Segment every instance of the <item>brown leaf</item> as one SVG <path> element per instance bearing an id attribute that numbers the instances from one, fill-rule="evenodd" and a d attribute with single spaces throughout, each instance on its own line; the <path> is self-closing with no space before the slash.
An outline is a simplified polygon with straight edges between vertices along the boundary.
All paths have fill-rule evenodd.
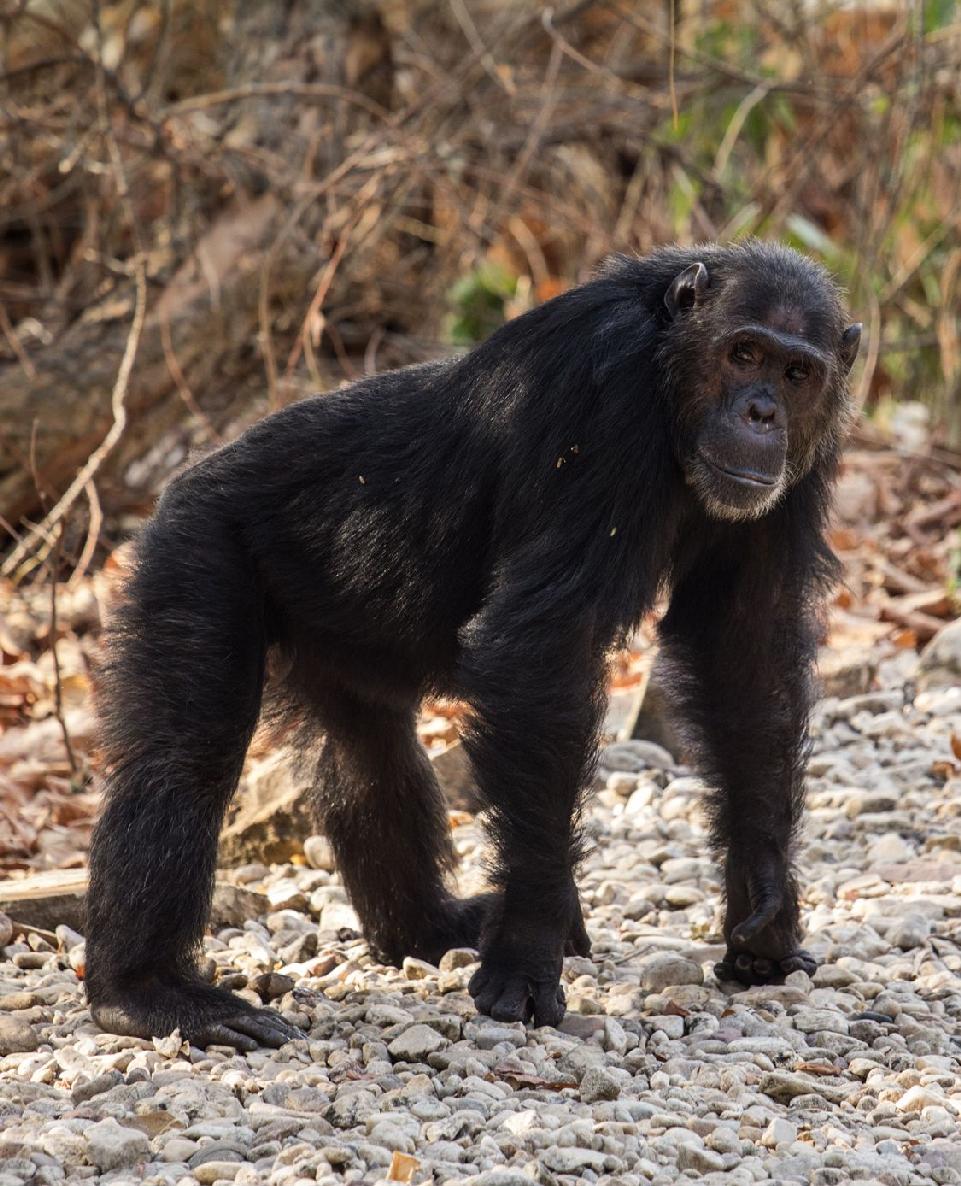
<path id="1" fill-rule="evenodd" d="M 950 744 L 952 752 L 957 759 L 961 760 L 961 738 L 958 734 L 952 733 L 950 737 Z"/>
<path id="2" fill-rule="evenodd" d="M 800 1062 L 795 1065 L 793 1069 L 798 1072 L 806 1073 L 817 1076 L 835 1076 L 839 1073 L 838 1068 L 828 1063 L 822 1062 Z"/>
<path id="3" fill-rule="evenodd" d="M 508 1066 L 501 1065 L 494 1068 L 494 1074 L 502 1080 L 510 1084 L 516 1089 L 528 1088 L 538 1090 L 560 1091 L 569 1088 L 577 1088 L 577 1082 L 573 1080 L 548 1080 L 536 1075 L 520 1073 Z"/>
<path id="4" fill-rule="evenodd" d="M 414 1174 L 421 1164 L 417 1158 L 395 1150 L 392 1155 L 390 1166 L 386 1177 L 386 1181 L 406 1183 L 411 1182 Z"/>

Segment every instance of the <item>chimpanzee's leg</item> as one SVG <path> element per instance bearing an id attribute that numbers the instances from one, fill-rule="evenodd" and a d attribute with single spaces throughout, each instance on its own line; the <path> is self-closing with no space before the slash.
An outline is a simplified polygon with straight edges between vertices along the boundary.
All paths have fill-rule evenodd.
<path id="1" fill-rule="evenodd" d="M 320 694 L 313 705 L 326 734 L 317 774 L 315 801 L 321 828 L 331 842 L 339 869 L 372 950 L 386 962 L 399 963 L 408 955 L 435 962 L 451 947 L 476 946 L 490 895 L 461 900 L 453 897 L 444 883 L 454 861 L 446 806 L 429 761 L 415 733 L 416 706 L 399 707 L 369 702 L 344 690 Z"/>
<path id="2" fill-rule="evenodd" d="M 793 853 L 803 806 L 803 776 L 815 646 L 814 597 L 806 573 L 774 541 L 776 530 L 753 540 L 743 552 L 731 548 L 725 557 L 715 553 L 677 585 L 661 629 L 667 680 L 692 731 L 692 739 L 702 772 L 713 790 L 709 805 L 712 845 L 724 864 L 726 895 L 725 938 L 729 949 L 716 974 L 751 984 L 773 981 L 798 968 L 812 973 L 816 962 L 802 947 Z"/>
<path id="3" fill-rule="evenodd" d="M 203 983 L 196 969 L 211 898 L 218 836 L 226 806 L 234 790 L 259 709 L 264 663 L 263 611 L 257 579 L 238 542 L 215 524 L 209 507 L 182 482 L 171 487 L 142 541 L 138 567 L 125 592 L 125 601 L 107 631 L 106 659 L 98 694 L 106 771 L 106 803 L 92 842 L 87 913 L 86 990 L 95 1021 L 109 1031 L 143 1037 L 166 1034 L 178 1027 L 193 1044 L 224 1043 L 251 1050 L 260 1042 L 277 1046 L 299 1033 L 274 1012 L 254 1009 L 232 994 Z"/>
<path id="4" fill-rule="evenodd" d="M 482 967 L 471 980 L 470 991 L 479 1010 L 499 1020 L 533 1020 L 538 1025 L 559 1023 L 566 1006 L 560 983 L 564 951 L 589 954 L 573 872 L 580 854 L 577 824 L 582 795 L 591 770 L 603 707 L 602 668 L 588 625 L 553 620 L 525 621 L 524 610 L 513 605 L 508 587 L 503 604 L 496 599 L 465 631 L 461 682 L 474 715 L 464 737 L 489 819 L 494 846 L 493 879 L 501 892 L 484 925 L 481 940 Z"/>

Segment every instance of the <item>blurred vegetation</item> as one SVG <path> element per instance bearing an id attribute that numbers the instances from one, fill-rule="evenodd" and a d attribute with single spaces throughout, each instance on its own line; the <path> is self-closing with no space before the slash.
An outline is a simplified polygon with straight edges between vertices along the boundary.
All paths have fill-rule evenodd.
<path id="1" fill-rule="evenodd" d="M 534 0 L 304 0 L 281 6 L 246 0 L 21 0 L 0 11 L 0 513 L 13 525 L 55 498 L 111 424 L 111 393 L 134 310 L 138 266 L 148 282 L 146 319 L 126 398 L 128 429 L 97 478 L 106 509 L 130 508 L 194 446 L 229 435 L 268 408 L 370 371 L 451 351 L 484 336 L 500 321 L 584 278 L 609 250 L 644 252 L 658 243 L 759 235 L 783 238 L 822 259 L 840 277 L 868 333 L 856 394 L 872 415 L 903 399 L 924 401 L 943 444 L 961 448 L 961 5 L 955 0 L 820 2 L 816 0 L 589 0 L 552 7 Z"/>

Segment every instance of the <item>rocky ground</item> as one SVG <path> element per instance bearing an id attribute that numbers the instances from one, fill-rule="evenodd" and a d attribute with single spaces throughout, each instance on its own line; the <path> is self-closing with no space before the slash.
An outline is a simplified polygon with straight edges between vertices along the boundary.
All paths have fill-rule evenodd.
<path id="1" fill-rule="evenodd" d="M 472 952 L 450 952 L 437 968 L 412 960 L 401 971 L 372 964 L 321 840 L 308 843 L 309 866 L 236 869 L 236 881 L 270 896 L 271 912 L 207 941 L 218 979 L 256 1000 L 269 1000 L 309 1033 L 309 1040 L 241 1056 L 223 1047 L 200 1051 L 171 1038 L 146 1042 L 98 1033 L 88 1018 L 76 972 L 84 963 L 80 936 L 62 926 L 56 935 L 0 935 L 0 1186 L 29 1182 L 271 1183 L 408 1181 L 507 1186 L 583 1182 L 664 1185 L 688 1178 L 717 1183 L 961 1183 L 961 741 L 961 686 L 915 692 L 913 651 L 881 663 L 880 691 L 821 702 L 815 717 L 806 848 L 802 864 L 809 946 L 823 962 L 813 979 L 795 972 L 783 986 L 744 990 L 715 980 L 719 885 L 697 809 L 697 781 L 650 742 L 623 742 L 605 750 L 588 828 L 595 845 L 580 877 L 594 956 L 565 962 L 569 1014 L 560 1029 L 532 1030 L 476 1018 L 465 988 L 474 966 Z M 468 889 L 480 878 L 482 842 L 478 821 L 460 814 L 454 833 Z"/>

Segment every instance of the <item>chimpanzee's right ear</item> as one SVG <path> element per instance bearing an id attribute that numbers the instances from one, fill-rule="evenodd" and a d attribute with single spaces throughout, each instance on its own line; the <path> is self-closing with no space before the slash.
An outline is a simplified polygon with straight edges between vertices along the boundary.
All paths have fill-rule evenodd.
<path id="1" fill-rule="evenodd" d="M 694 307 L 699 302 L 709 285 L 709 275 L 704 264 L 698 261 L 683 270 L 673 281 L 664 296 L 664 304 L 672 318 Z"/>

